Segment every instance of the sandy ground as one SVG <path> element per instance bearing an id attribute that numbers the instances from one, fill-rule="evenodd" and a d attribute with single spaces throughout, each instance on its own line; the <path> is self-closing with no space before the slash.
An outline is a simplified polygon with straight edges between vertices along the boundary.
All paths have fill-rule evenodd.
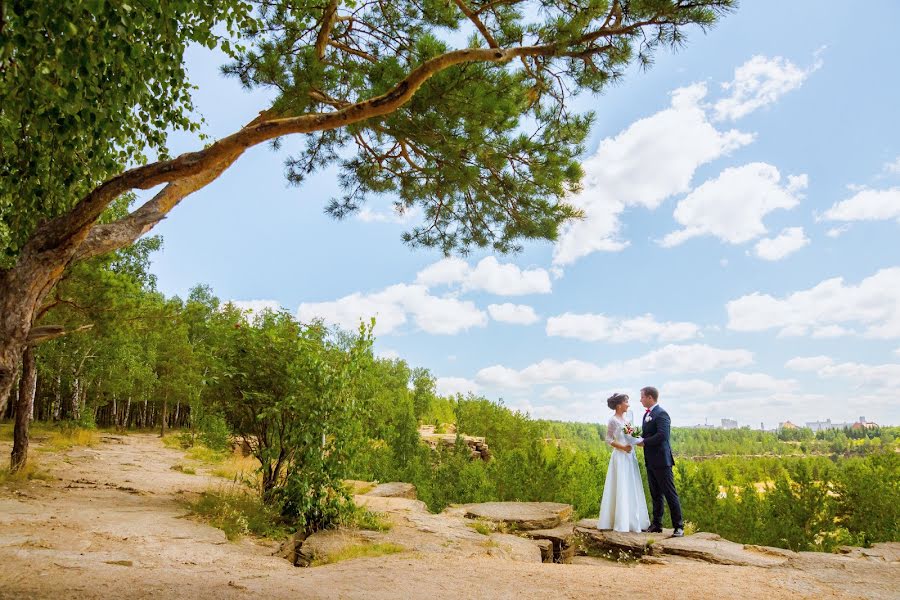
<path id="1" fill-rule="evenodd" d="M 833 566 L 797 569 L 723 566 L 684 560 L 664 565 L 622 564 L 601 561 L 568 565 L 519 562 L 489 557 L 461 557 L 420 549 L 379 558 L 365 558 L 312 568 L 297 568 L 275 555 L 273 544 L 249 540 L 229 543 L 221 531 L 188 518 L 181 499 L 187 494 L 224 484 L 224 480 L 209 475 L 199 468 L 196 476 L 173 471 L 171 465 L 186 462 L 181 452 L 165 448 L 153 434 L 103 437 L 101 445 L 58 453 L 34 452 L 43 467 L 58 479 L 0 485 L 0 598 L 305 598 L 581 598 L 616 597 L 632 599 L 661 598 L 900 598 L 897 564 L 835 561 Z M 10 444 L 0 444 L 0 456 L 8 456 Z"/>

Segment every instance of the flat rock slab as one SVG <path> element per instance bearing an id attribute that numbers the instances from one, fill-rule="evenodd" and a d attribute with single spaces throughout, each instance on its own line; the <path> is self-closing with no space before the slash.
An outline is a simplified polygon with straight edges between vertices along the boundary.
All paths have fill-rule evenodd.
<path id="1" fill-rule="evenodd" d="M 624 551 L 636 557 L 650 553 L 650 546 L 656 544 L 664 534 L 654 534 L 619 532 L 608 530 L 599 530 L 595 528 L 576 527 L 575 532 L 581 539 L 584 544 L 588 549 L 604 553 Z"/>
<path id="2" fill-rule="evenodd" d="M 561 523 L 570 519 L 573 512 L 572 506 L 567 504 L 546 502 L 488 502 L 486 503 L 460 505 L 465 517 L 472 519 L 483 519 L 499 523 L 506 523 L 519 530 L 529 530 L 550 529 L 558 527 Z"/>
<path id="3" fill-rule="evenodd" d="M 416 489 L 414 485 L 410 483 L 400 482 L 391 482 L 378 485 L 373 489 L 365 493 L 365 495 L 379 497 L 389 497 L 398 498 L 417 499 Z"/>
<path id="4" fill-rule="evenodd" d="M 575 538 L 575 525 L 571 523 L 564 523 L 555 528 L 549 529 L 540 529 L 527 531 L 523 534 L 533 539 L 540 540 L 550 540 L 554 545 L 566 547 L 571 545 Z"/>
<path id="5" fill-rule="evenodd" d="M 740 544 L 723 539 L 714 534 L 698 534 L 681 538 L 671 538 L 662 540 L 655 543 L 650 547 L 651 553 L 656 556 L 663 555 L 676 555 L 715 564 L 744 566 L 771 567 L 782 565 L 789 561 L 792 553 L 754 546 Z"/>

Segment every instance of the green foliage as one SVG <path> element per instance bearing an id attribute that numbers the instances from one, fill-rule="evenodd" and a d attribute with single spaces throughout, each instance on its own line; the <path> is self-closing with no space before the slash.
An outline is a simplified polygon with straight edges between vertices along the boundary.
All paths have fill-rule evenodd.
<path id="1" fill-rule="evenodd" d="M 229 540 L 236 540 L 245 535 L 253 535 L 270 538 L 280 538 L 287 534 L 287 528 L 281 520 L 277 510 L 264 502 L 259 496 L 240 489 L 234 490 L 221 489 L 223 490 L 203 492 L 198 500 L 188 504 L 189 509 L 199 517 L 213 526 L 223 530 Z"/>
<path id="2" fill-rule="evenodd" d="M 320 566 L 358 558 L 383 556 L 402 552 L 406 549 L 403 546 L 389 542 L 380 542 L 376 543 L 358 544 L 345 547 L 333 553 L 322 556 L 316 556 L 310 566 Z"/>
<path id="3" fill-rule="evenodd" d="M 125 165 L 143 162 L 147 152 L 165 155 L 165 140 L 168 129 L 198 131 L 184 63 L 184 53 L 190 43 L 213 47 L 220 44 L 219 32 L 252 26 L 251 5 L 241 0 L 137 2 L 118 0 L 48 0 L 39 2 L 2 2 L 0 33 L 0 267 L 9 267 L 39 222 L 61 215 L 96 185 L 122 170 Z"/>

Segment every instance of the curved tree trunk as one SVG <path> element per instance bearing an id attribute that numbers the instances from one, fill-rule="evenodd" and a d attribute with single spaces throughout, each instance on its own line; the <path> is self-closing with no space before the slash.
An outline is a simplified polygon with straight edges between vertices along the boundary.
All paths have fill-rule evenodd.
<path id="1" fill-rule="evenodd" d="M 28 433 L 36 390 L 37 376 L 35 356 L 35 350 L 33 346 L 28 346 L 23 353 L 22 374 L 15 412 L 14 439 L 10 468 L 10 472 L 16 472 L 26 464 L 28 451 L 29 440 Z"/>

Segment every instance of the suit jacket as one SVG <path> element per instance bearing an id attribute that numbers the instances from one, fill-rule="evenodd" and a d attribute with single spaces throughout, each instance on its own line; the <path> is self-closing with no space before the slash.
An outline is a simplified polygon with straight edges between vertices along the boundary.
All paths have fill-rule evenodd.
<path id="1" fill-rule="evenodd" d="M 660 405 L 655 405 L 649 414 L 645 414 L 642 424 L 642 429 L 644 444 L 644 457 L 646 466 L 650 468 L 673 467 L 674 460 L 669 441 L 671 424 L 671 420 L 667 412 Z"/>

